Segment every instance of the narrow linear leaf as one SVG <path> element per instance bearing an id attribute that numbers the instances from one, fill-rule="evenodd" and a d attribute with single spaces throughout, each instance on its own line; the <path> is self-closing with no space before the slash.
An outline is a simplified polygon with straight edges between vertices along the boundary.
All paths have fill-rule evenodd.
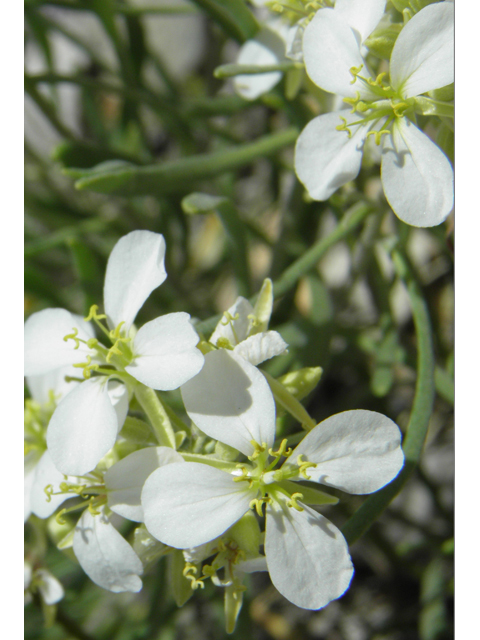
<path id="1" fill-rule="evenodd" d="M 298 133 L 297 128 L 290 128 L 283 131 L 265 136 L 253 142 L 208 154 L 190 156 L 184 159 L 141 167 L 137 167 L 125 162 L 118 161 L 101 164 L 90 170 L 86 171 L 67 169 L 65 174 L 77 180 L 75 186 L 81 190 L 90 190 L 95 192 L 125 196 L 162 195 L 169 193 L 190 191 L 197 181 L 216 176 L 228 171 L 247 165 L 256 159 L 274 154 L 283 148 L 290 145 L 296 140 Z"/>

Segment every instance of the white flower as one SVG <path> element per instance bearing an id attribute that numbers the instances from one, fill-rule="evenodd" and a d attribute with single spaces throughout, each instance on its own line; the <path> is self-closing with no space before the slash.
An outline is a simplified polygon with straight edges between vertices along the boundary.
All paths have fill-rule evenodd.
<path id="1" fill-rule="evenodd" d="M 148 322 L 135 334 L 132 325 L 139 310 L 152 291 L 166 279 L 164 266 L 165 244 L 163 236 L 147 231 L 134 231 L 120 239 L 115 246 L 108 260 L 104 290 L 104 298 L 106 317 L 110 331 L 99 322 L 105 316 L 98 316 L 93 308 L 90 314 L 112 342 L 110 350 L 93 338 L 84 323 L 64 309 L 49 309 L 33 314 L 25 323 L 25 372 L 27 376 L 44 374 L 67 365 L 75 365 L 84 369 L 84 376 L 89 376 L 102 365 L 114 365 L 118 373 L 125 372 L 140 382 L 154 389 L 169 390 L 177 388 L 197 373 L 203 365 L 203 355 L 196 347 L 198 337 L 190 322 L 190 316 L 185 313 L 172 313 Z M 128 394 L 125 385 L 116 383 L 119 403 L 124 409 L 123 420 L 119 420 L 109 394 L 109 379 L 116 376 L 115 370 L 102 370 L 104 375 L 88 379 L 77 387 L 62 400 L 51 419 L 47 435 L 48 449 L 57 468 L 65 474 L 81 475 L 93 469 L 99 461 L 113 446 L 128 409 Z"/>
<path id="2" fill-rule="evenodd" d="M 25 604 L 28 604 L 32 598 L 32 593 L 38 591 L 43 602 L 47 605 L 53 605 L 60 601 L 64 596 L 64 590 L 61 584 L 48 570 L 41 568 L 33 569 L 31 563 L 26 560 L 24 562 L 24 580 Z"/>
<path id="3" fill-rule="evenodd" d="M 244 43 L 240 49 L 236 62 L 240 65 L 251 65 L 261 67 L 276 65 L 289 61 L 290 54 L 294 55 L 292 51 L 298 40 L 297 34 L 303 27 L 296 25 L 291 26 L 281 18 L 275 18 L 267 20 L 253 38 Z M 272 89 L 281 79 L 283 75 L 283 71 L 272 71 L 258 74 L 241 74 L 236 76 L 234 80 L 235 91 L 242 97 L 248 100 L 254 100 Z M 298 59 L 298 54 L 294 57 Z"/>
<path id="4" fill-rule="evenodd" d="M 238 297 L 234 304 L 226 311 L 216 327 L 209 340 L 214 346 L 232 349 L 234 353 L 244 358 L 252 364 L 257 365 L 275 356 L 280 355 L 286 351 L 287 345 L 278 332 L 267 330 L 273 306 L 273 286 L 270 279 L 265 279 L 254 308 L 244 297 Z"/>
<path id="5" fill-rule="evenodd" d="M 415 226 L 427 227 L 439 224 L 447 217 L 453 205 L 453 170 L 446 156 L 414 123 L 417 96 L 453 82 L 453 5 L 445 2 L 428 5 L 413 17 L 400 32 L 393 49 L 390 62 L 390 86 L 385 85 L 380 76 L 373 81 L 362 54 L 361 44 L 373 29 L 381 15 L 380 10 L 385 3 L 380 0 L 364 3 L 337 0 L 335 9 L 320 9 L 306 28 L 303 43 L 306 70 L 313 82 L 326 91 L 343 96 L 351 103 L 353 112 L 341 111 L 318 116 L 307 125 L 297 140 L 294 170 L 314 200 L 326 200 L 342 185 L 355 178 L 360 170 L 364 144 L 368 135 L 374 135 L 378 144 L 382 143 L 381 177 L 386 198 L 393 210 L 402 221 Z"/>
<path id="6" fill-rule="evenodd" d="M 336 499 L 315 489 L 295 483 L 306 478 L 353 493 L 372 493 L 395 478 L 403 464 L 400 430 L 392 421 L 378 413 L 367 411 L 349 411 L 333 416 L 316 426 L 292 452 L 285 451 L 286 440 L 275 453 L 272 449 L 275 436 L 275 414 L 274 401 L 267 382 L 260 372 L 244 359 L 229 351 L 219 350 L 208 355 L 217 359 L 216 370 L 224 375 L 210 376 L 207 362 L 203 372 L 189 383 L 190 389 L 184 399 L 188 413 L 207 435 L 237 449 L 249 457 L 250 463 L 243 464 L 233 473 L 195 462 L 174 463 L 153 472 L 145 483 L 142 495 L 145 523 L 151 534 L 169 546 L 182 549 L 199 546 L 221 535 L 254 506 L 260 515 L 264 502 L 266 506 L 265 556 L 272 582 L 283 595 L 299 607 L 317 609 L 342 595 L 349 585 L 353 570 L 345 539 L 336 527 L 306 504 L 335 503 Z M 274 468 L 285 454 L 288 460 L 278 469 Z"/>

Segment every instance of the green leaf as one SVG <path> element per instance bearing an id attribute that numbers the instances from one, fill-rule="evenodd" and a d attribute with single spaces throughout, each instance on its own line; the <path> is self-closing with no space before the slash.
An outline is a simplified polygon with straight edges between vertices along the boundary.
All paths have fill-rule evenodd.
<path id="1" fill-rule="evenodd" d="M 101 163 L 114 160 L 123 160 L 135 164 L 144 164 L 144 161 L 133 155 L 117 149 L 113 149 L 83 140 L 76 140 L 74 141 L 65 141 L 59 144 L 54 150 L 52 154 L 52 159 L 61 163 L 66 167 L 71 167 L 83 169 L 91 168 Z"/>
<path id="2" fill-rule="evenodd" d="M 181 607 L 190 599 L 194 592 L 191 586 L 191 582 L 185 578 L 183 572 L 185 565 L 185 559 L 181 550 L 174 550 L 169 557 L 169 581 L 171 586 L 174 599 L 177 607 Z"/>
<path id="3" fill-rule="evenodd" d="M 136 167 L 129 163 L 121 161 L 115 161 L 104 163 L 90 170 L 65 169 L 63 173 L 77 180 L 75 186 L 81 190 L 90 190 L 95 192 L 125 196 L 162 195 L 169 193 L 190 191 L 196 182 L 219 175 L 227 171 L 247 165 L 258 158 L 272 155 L 295 142 L 299 131 L 295 128 L 290 128 L 283 131 L 265 136 L 253 142 L 208 154 L 191 156 L 183 159 L 142 167 Z"/>
<path id="4" fill-rule="evenodd" d="M 301 400 L 309 394 L 316 387 L 320 380 L 323 371 L 321 367 L 307 367 L 299 370 L 290 372 L 280 377 L 278 380 L 297 400 Z"/>
<path id="5" fill-rule="evenodd" d="M 241 43 L 253 37 L 259 28 L 259 26 L 254 16 L 247 6 L 244 0 L 192 0 L 201 8 L 230 36 Z"/>

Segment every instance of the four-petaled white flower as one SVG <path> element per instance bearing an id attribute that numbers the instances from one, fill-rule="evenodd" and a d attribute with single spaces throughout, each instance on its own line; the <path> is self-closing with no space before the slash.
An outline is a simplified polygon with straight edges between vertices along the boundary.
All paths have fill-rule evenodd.
<path id="1" fill-rule="evenodd" d="M 202 372 L 182 388 L 182 393 L 187 413 L 203 432 L 249 456 L 251 463 L 243 464 L 233 473 L 195 462 L 172 463 L 153 472 L 144 485 L 142 496 L 145 524 L 152 535 L 169 546 L 184 549 L 201 545 L 221 535 L 254 506 L 260 514 L 262 504 L 266 503 L 265 555 L 272 582 L 283 595 L 299 607 L 316 610 L 342 595 L 349 585 L 353 570 L 346 542 L 341 533 L 333 524 L 306 504 L 321 504 L 336 502 L 335 498 L 313 488 L 295 484 L 305 478 L 352 493 L 364 494 L 376 491 L 392 480 L 403 466 L 400 430 L 389 418 L 371 411 L 349 411 L 333 416 L 316 426 L 290 454 L 279 469 L 274 468 L 286 452 L 284 442 L 276 453 L 272 449 L 275 437 L 275 410 L 273 396 L 263 375 L 247 361 L 230 351 L 220 350 L 208 354 L 216 375 L 211 375 L 208 359 Z M 275 459 L 268 461 L 269 452 Z"/>
<path id="2" fill-rule="evenodd" d="M 449 160 L 436 144 L 415 125 L 416 96 L 453 83 L 453 5 L 447 1 L 427 5 L 407 23 L 398 36 L 390 58 L 390 86 L 385 85 L 380 76 L 373 81 L 361 52 L 361 44 L 374 28 L 383 12 L 385 0 L 369 0 L 363 3 L 350 0 L 337 0 L 334 9 L 320 9 L 305 30 L 303 42 L 304 57 L 307 73 L 314 83 L 326 91 L 337 94 L 347 99 L 353 107 L 352 112 L 344 110 L 318 116 L 307 125 L 297 140 L 295 156 L 295 171 L 313 199 L 326 200 L 341 186 L 356 177 L 360 169 L 364 144 L 369 134 L 374 135 L 378 144 L 382 144 L 381 177 L 386 198 L 396 215 L 407 224 L 422 227 L 438 225 L 447 217 L 453 207 L 453 172 Z"/>
<path id="3" fill-rule="evenodd" d="M 240 65 L 263 67 L 276 65 L 293 60 L 301 60 L 301 51 L 298 46 L 303 28 L 303 23 L 291 25 L 281 17 L 273 18 L 269 17 L 253 38 L 247 41 L 241 46 L 236 62 Z M 279 83 L 283 75 L 282 71 L 276 70 L 263 73 L 253 74 L 240 74 L 235 77 L 234 82 L 235 91 L 242 97 L 248 100 L 254 100 L 270 90 Z"/>
<path id="4" fill-rule="evenodd" d="M 254 308 L 249 301 L 241 296 L 237 298 L 235 302 L 224 314 L 211 336 L 209 342 L 215 346 L 233 349 L 234 353 L 244 358 L 252 364 L 257 365 L 277 355 L 283 354 L 288 346 L 278 332 L 271 330 L 267 330 L 273 308 L 273 288 L 272 281 L 267 278 L 264 282 Z"/>
<path id="5" fill-rule="evenodd" d="M 113 346 L 109 349 L 93 339 L 91 335 L 68 311 L 61 309 L 49 309 L 33 314 L 25 323 L 25 375 L 40 375 L 85 360 L 85 371 L 107 364 L 127 373 L 138 381 L 156 390 L 173 390 L 198 373 L 203 365 L 204 357 L 196 347 L 198 337 L 190 322 L 190 315 L 183 312 L 168 314 L 147 323 L 135 334 L 132 324 L 139 310 L 152 291 L 165 281 L 166 273 L 164 266 L 165 242 L 162 235 L 146 231 L 134 231 L 120 239 L 115 246 L 108 260 L 104 290 L 104 302 L 107 321 Z M 99 461 L 113 446 L 121 426 L 108 393 L 108 380 L 116 375 L 114 370 L 102 376 L 90 378 L 74 389 L 61 401 L 51 419 L 47 434 L 47 443 L 50 454 L 57 468 L 65 474 L 81 475 L 93 469 Z M 125 405 L 128 409 L 128 394 L 125 385 L 119 385 L 118 393 L 124 395 Z"/>

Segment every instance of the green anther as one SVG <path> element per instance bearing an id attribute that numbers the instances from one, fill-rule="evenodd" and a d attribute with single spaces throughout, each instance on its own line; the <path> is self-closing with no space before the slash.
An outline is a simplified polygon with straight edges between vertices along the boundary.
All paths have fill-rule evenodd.
<path id="1" fill-rule="evenodd" d="M 360 78 L 363 80 L 367 82 L 370 86 L 374 87 L 378 87 L 382 89 L 386 92 L 391 91 L 391 87 L 383 84 L 383 79 L 387 74 L 386 72 L 382 72 L 377 76 L 375 80 L 374 80 L 370 78 Z"/>
<path id="2" fill-rule="evenodd" d="M 53 485 L 49 484 L 50 485 L 45 486 L 44 491 L 46 495 L 46 500 L 47 502 L 51 502 L 51 500 L 53 493 Z"/>
<path id="3" fill-rule="evenodd" d="M 232 316 L 228 311 L 224 312 L 224 317 L 221 321 L 222 326 L 226 326 L 230 323 L 234 321 L 239 319 L 239 315 L 238 313 L 233 316 Z"/>
<path id="4" fill-rule="evenodd" d="M 122 343 L 123 339 L 118 339 L 108 351 L 106 358 L 106 363 L 110 363 L 113 356 L 116 355 L 120 356 L 122 355 L 122 351 L 117 347 L 118 343 Z"/>
<path id="5" fill-rule="evenodd" d="M 392 109 L 396 117 L 403 117 L 404 112 L 409 106 L 406 102 L 402 102 L 394 104 L 392 101 Z"/>
<path id="6" fill-rule="evenodd" d="M 97 507 L 100 506 L 97 502 L 97 504 L 95 507 L 95 503 L 94 499 L 90 499 L 89 503 L 88 504 L 88 509 L 89 511 L 93 516 L 100 515 L 101 512 L 99 511 Z"/>
<path id="7" fill-rule="evenodd" d="M 350 138 L 353 136 L 352 135 L 351 131 L 347 125 L 347 121 L 343 116 L 339 116 L 342 121 L 343 121 L 342 124 L 337 126 L 336 129 L 336 130 L 341 131 L 346 131 L 348 134 L 348 138 Z"/>
<path id="8" fill-rule="evenodd" d="M 375 131 L 373 130 L 368 132 L 366 137 L 368 138 L 369 136 L 374 135 L 376 144 L 378 147 L 381 143 L 381 137 L 383 134 L 387 134 L 391 132 L 387 129 L 383 129 L 379 131 Z"/>
<path id="9" fill-rule="evenodd" d="M 295 509 L 298 511 L 304 511 L 303 507 L 297 503 L 297 500 L 303 500 L 304 498 L 303 494 L 298 492 L 297 492 L 293 494 L 292 493 L 290 501 L 287 502 L 287 506 Z"/>
<path id="10" fill-rule="evenodd" d="M 94 371 L 98 371 L 100 365 L 96 364 L 91 364 L 91 356 L 87 354 L 87 362 L 73 364 L 73 367 L 78 368 L 83 368 L 83 377 L 88 380 L 91 376 L 91 372 Z"/>
<path id="11" fill-rule="evenodd" d="M 362 69 L 364 65 L 362 64 L 358 67 L 351 67 L 350 70 L 351 75 L 352 73 L 353 79 L 353 80 L 349 83 L 353 85 L 356 82 L 358 74 L 359 74 Z"/>
<path id="12" fill-rule="evenodd" d="M 283 439 L 278 450 L 275 452 L 271 447 L 269 450 L 269 455 L 270 455 L 274 457 L 279 458 L 283 456 L 285 457 L 289 457 L 292 453 L 292 449 L 290 448 L 287 449 L 287 444 L 288 440 L 287 439 Z"/>
<path id="13" fill-rule="evenodd" d="M 120 331 L 121 332 L 122 325 L 124 325 L 126 321 L 121 321 L 114 330 L 111 330 L 109 334 L 112 341 L 117 341 L 120 339 L 124 341 L 128 340 L 128 338 L 123 338 L 122 339 Z"/>
<path id="14" fill-rule="evenodd" d="M 97 312 L 99 307 L 95 304 L 91 306 L 88 316 L 83 319 L 87 322 L 92 320 L 99 321 L 107 318 L 108 317 L 104 314 L 98 314 Z"/>
<path id="15" fill-rule="evenodd" d="M 357 90 L 356 92 L 356 96 L 354 97 L 347 97 L 343 98 L 343 102 L 344 102 L 351 105 L 352 107 L 351 113 L 355 113 L 358 109 L 358 105 L 360 104 L 360 94 Z M 346 125 L 346 121 L 345 119 L 345 123 Z"/>
<path id="16" fill-rule="evenodd" d="M 302 461 L 302 458 L 304 454 L 300 454 L 297 458 L 297 464 L 299 468 L 299 474 L 303 477 L 308 480 L 312 479 L 311 478 L 310 476 L 306 474 L 306 469 L 310 468 L 314 468 L 318 465 L 315 463 L 306 461 Z"/>
<path id="17" fill-rule="evenodd" d="M 261 517 L 263 516 L 262 507 L 264 503 L 266 501 L 264 498 L 258 499 L 257 498 L 252 500 L 249 504 L 249 508 L 251 509 L 255 508 L 258 515 Z"/>
<path id="18" fill-rule="evenodd" d="M 70 339 L 75 341 L 75 345 L 74 349 L 79 349 L 80 339 L 77 338 L 78 333 L 78 329 L 74 327 L 73 329 L 73 333 L 67 335 L 63 337 L 63 339 L 66 343 Z"/>
<path id="19" fill-rule="evenodd" d="M 242 474 L 241 476 L 234 476 L 233 481 L 235 482 L 248 481 L 250 486 L 252 485 L 253 480 L 249 477 L 248 476 L 248 472 L 245 466 L 241 464 L 235 466 L 241 470 Z"/>
<path id="20" fill-rule="evenodd" d="M 229 350 L 233 350 L 234 348 L 230 341 L 227 338 L 223 337 L 219 337 L 217 341 L 216 346 L 219 348 L 223 348 Z"/>
<path id="21" fill-rule="evenodd" d="M 62 526 L 66 524 L 66 522 L 63 517 L 67 513 L 75 511 L 81 509 L 91 502 L 87 500 L 68 508 L 64 508 L 59 511 L 56 515 L 56 522 Z"/>
<path id="22" fill-rule="evenodd" d="M 199 587 L 203 589 L 205 585 L 204 586 L 203 578 L 197 579 L 196 577 L 197 571 L 197 567 L 190 563 L 186 563 L 183 573 L 184 577 L 191 582 L 191 590 L 195 590 Z"/>
<path id="23" fill-rule="evenodd" d="M 254 448 L 254 453 L 250 456 L 247 458 L 252 461 L 253 461 L 257 458 L 263 453 L 267 450 L 267 444 L 263 442 L 260 446 L 256 441 L 252 440 L 251 443 Z"/>

